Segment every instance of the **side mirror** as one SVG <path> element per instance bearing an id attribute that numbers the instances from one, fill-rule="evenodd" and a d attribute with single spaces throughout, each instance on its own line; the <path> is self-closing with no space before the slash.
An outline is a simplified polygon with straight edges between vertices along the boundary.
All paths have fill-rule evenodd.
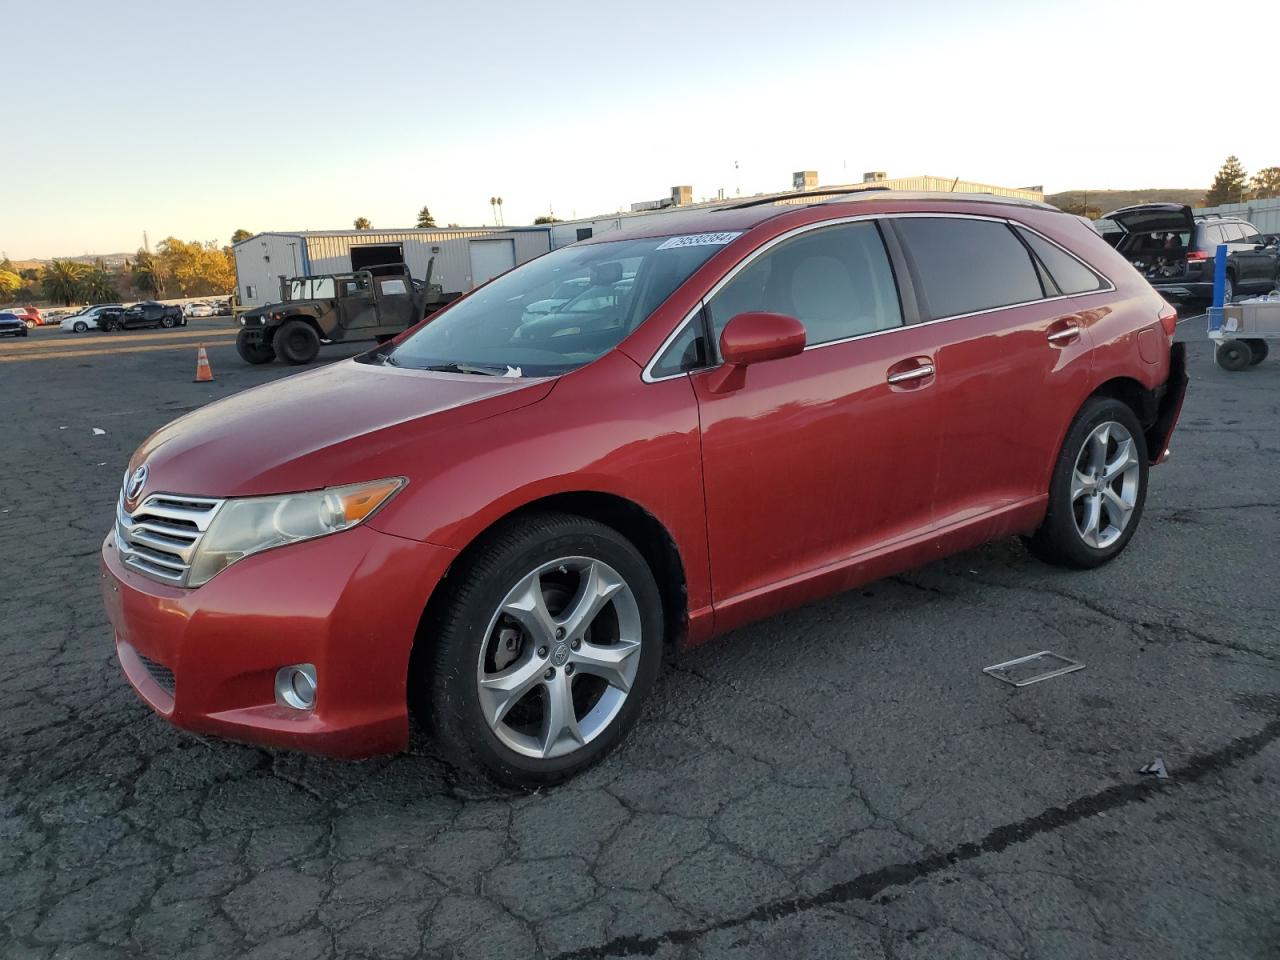
<path id="1" fill-rule="evenodd" d="M 712 373 L 711 392 L 718 393 L 739 389 L 745 383 L 745 371 L 749 365 L 793 356 L 803 352 L 806 342 L 805 328 L 797 318 L 783 314 L 764 312 L 747 312 L 733 316 L 720 335 L 720 350 L 724 365 Z"/>

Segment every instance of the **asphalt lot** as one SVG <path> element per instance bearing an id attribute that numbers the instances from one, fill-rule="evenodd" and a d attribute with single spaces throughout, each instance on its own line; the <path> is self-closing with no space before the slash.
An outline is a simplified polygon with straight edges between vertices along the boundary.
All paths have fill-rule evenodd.
<path id="1" fill-rule="evenodd" d="M 1182 324 L 1194 378 L 1169 463 L 1153 472 L 1144 524 L 1126 554 L 1106 569 L 1078 574 L 1044 567 L 1010 540 L 758 624 L 681 656 L 666 669 L 642 721 L 623 748 L 579 780 L 533 796 L 462 780 L 421 742 L 407 755 L 351 764 L 192 738 L 151 715 L 120 676 L 98 593 L 97 558 L 128 455 L 151 430 L 184 411 L 294 370 L 279 363 L 251 369 L 234 354 L 226 320 L 195 321 L 185 330 L 75 336 L 40 330 L 26 341 L 0 341 L 0 383 L 7 411 L 0 432 L 0 541 L 6 559 L 0 625 L 0 958 L 440 957 L 923 958 L 1280 958 L 1280 589 L 1280 359 L 1234 375 L 1214 368 L 1200 321 Z M 1085 670 L 1018 690 L 982 675 L 982 666 L 1046 648 L 1085 662 Z M 208 343 L 216 382 L 191 383 L 198 340 Z M 1136 773 L 1157 756 L 1168 766 L 1168 781 Z"/>

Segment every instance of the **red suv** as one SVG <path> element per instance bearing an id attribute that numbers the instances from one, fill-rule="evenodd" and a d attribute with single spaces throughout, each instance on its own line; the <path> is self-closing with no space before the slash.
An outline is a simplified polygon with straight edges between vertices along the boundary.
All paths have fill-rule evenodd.
<path id="1" fill-rule="evenodd" d="M 1114 558 L 1132 538 L 1143 510 L 1149 467 L 1162 459 L 1186 388 L 1182 345 L 1171 345 L 1176 314 L 1084 221 L 1042 205 L 992 198 L 862 192 L 783 206 L 764 202 L 645 218 L 632 227 L 558 250 L 508 272 L 371 353 L 214 402 L 158 430 L 132 457 L 102 557 L 103 591 L 124 673 L 148 704 L 179 726 L 203 733 L 353 758 L 405 747 L 411 709 L 455 760 L 508 784 L 558 781 L 602 756 L 635 721 L 668 645 L 695 644 L 751 620 L 1002 537 L 1022 534 L 1035 555 L 1068 567 L 1089 568 Z M 571 280 L 582 288 L 573 308 L 531 311 Z"/>

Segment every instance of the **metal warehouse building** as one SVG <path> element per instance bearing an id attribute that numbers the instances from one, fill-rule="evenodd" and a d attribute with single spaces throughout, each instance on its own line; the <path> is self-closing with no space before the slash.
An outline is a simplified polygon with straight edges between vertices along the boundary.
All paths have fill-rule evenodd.
<path id="1" fill-rule="evenodd" d="M 552 224 L 552 249 L 634 223 L 639 218 L 658 216 L 671 212 L 730 205 L 736 202 L 765 201 L 773 197 L 778 204 L 809 202 L 808 196 L 793 196 L 798 193 L 819 195 L 826 191 L 843 191 L 861 189 L 879 189 L 926 192 L 984 193 L 1042 202 L 1045 195 L 1041 186 L 1013 188 L 953 178 L 926 175 L 891 179 L 883 172 L 875 171 L 865 173 L 860 183 L 819 186 L 817 171 L 798 171 L 792 175 L 792 189 L 788 191 L 732 197 L 721 195 L 713 199 L 692 202 L 692 187 L 685 185 L 673 187 L 668 198 L 632 203 L 630 211 Z"/>
<path id="2" fill-rule="evenodd" d="M 253 307 L 280 300 L 280 278 L 341 273 L 382 265 L 404 263 L 414 279 L 424 280 L 433 257 L 432 282 L 440 284 L 446 296 L 459 294 L 551 249 L 550 228 L 543 226 L 443 229 L 308 231 L 292 233 L 264 232 L 234 245 L 238 295 L 242 307 Z"/>

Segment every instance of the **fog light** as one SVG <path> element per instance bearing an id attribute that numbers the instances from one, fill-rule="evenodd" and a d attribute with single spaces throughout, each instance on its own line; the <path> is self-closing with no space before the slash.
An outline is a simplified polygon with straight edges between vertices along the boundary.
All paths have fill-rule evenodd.
<path id="1" fill-rule="evenodd" d="M 277 671 L 275 682 L 275 696 L 278 704 L 300 710 L 309 710 L 315 706 L 317 685 L 316 668 L 311 664 L 297 664 L 285 667 Z"/>

